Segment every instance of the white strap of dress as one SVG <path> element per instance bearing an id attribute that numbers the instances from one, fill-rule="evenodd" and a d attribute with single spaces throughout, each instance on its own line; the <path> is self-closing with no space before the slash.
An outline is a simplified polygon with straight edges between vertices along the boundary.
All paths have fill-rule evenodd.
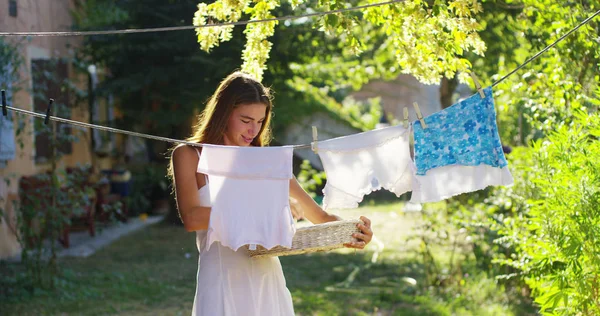
<path id="1" fill-rule="evenodd" d="M 196 148 L 193 149 L 197 152 L 197 153 L 199 160 L 200 158 L 200 151 Z"/>
<path id="2" fill-rule="evenodd" d="M 208 175 L 205 174 L 204 177 L 205 175 L 205 185 L 208 185 L 209 181 Z M 200 151 L 196 148 L 194 148 L 197 153 L 199 160 L 200 163 L 200 155 L 201 157 Z"/>

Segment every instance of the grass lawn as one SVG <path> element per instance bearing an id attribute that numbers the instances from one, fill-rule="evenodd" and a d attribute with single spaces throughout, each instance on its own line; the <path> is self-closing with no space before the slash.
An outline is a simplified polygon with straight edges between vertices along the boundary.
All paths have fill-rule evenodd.
<path id="1" fill-rule="evenodd" d="M 281 258 L 288 285 L 293 297 L 297 315 L 452 315 L 521 315 L 519 307 L 511 305 L 504 292 L 490 279 L 476 275 L 466 282 L 463 290 L 455 294 L 442 296 L 430 295 L 428 288 L 423 286 L 423 268 L 416 250 L 419 244 L 406 242 L 405 238 L 414 232 L 419 213 L 402 215 L 401 204 L 388 204 L 377 206 L 367 206 L 351 211 L 341 211 L 337 213 L 346 218 L 356 218 L 361 214 L 371 218 L 380 244 L 374 242 L 364 251 L 355 252 L 347 249 L 326 253 L 285 257 Z M 20 267 L 14 264 L 0 263 L 0 315 L 190 315 L 196 285 L 197 253 L 194 234 L 186 233 L 183 228 L 162 224 L 157 224 L 123 238 L 86 259 L 65 258 L 61 262 L 63 269 L 58 291 L 52 292 L 36 291 L 32 294 L 16 286 L 16 275 Z M 375 251 L 380 252 L 375 263 L 370 262 Z"/>

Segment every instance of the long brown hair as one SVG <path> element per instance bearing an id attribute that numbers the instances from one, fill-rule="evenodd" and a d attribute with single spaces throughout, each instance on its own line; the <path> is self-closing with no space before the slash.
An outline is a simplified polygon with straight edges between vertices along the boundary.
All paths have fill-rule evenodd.
<path id="1" fill-rule="evenodd" d="M 225 78 L 220 84 L 215 92 L 208 101 L 205 108 L 199 116 L 196 124 L 193 128 L 192 136 L 188 137 L 186 141 L 190 142 L 222 145 L 224 141 L 223 137 L 226 130 L 228 121 L 231 114 L 236 107 L 249 104 L 260 103 L 266 105 L 266 114 L 265 119 L 257 136 L 253 140 L 250 146 L 267 146 L 271 139 L 271 131 L 270 124 L 272 112 L 272 97 L 269 89 L 265 87 L 259 82 L 247 74 L 242 72 L 236 71 Z M 173 176 L 173 166 L 172 159 L 171 159 L 167 174 L 172 180 Z M 177 146 L 170 151 L 172 152 Z"/>

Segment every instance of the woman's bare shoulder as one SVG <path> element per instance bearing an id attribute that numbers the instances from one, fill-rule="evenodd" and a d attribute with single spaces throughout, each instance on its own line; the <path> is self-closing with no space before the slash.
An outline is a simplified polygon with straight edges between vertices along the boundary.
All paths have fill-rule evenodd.
<path id="1" fill-rule="evenodd" d="M 199 159 L 200 152 L 200 148 L 196 149 L 195 147 L 183 144 L 177 146 L 177 147 L 173 149 L 172 158 L 174 164 L 181 164 L 179 163 L 187 164 L 192 162 L 197 164 Z"/>

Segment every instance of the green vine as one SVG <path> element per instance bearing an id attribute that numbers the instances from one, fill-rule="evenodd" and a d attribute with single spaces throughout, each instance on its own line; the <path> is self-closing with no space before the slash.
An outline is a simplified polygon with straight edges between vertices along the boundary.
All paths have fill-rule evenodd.
<path id="1" fill-rule="evenodd" d="M 93 205 L 95 194 L 93 188 L 79 185 L 82 181 L 75 175 L 70 175 L 58 166 L 64 153 L 60 150 L 64 145 L 78 140 L 70 130 L 66 130 L 53 121 L 47 125 L 38 120 L 34 121 L 33 131 L 25 123 L 29 118 L 9 112 L 9 119 L 15 122 L 16 145 L 22 149 L 32 136 L 46 135 L 43 139 L 48 142 L 49 154 L 47 158 L 50 166 L 49 172 L 30 176 L 22 176 L 18 174 L 7 175 L 2 178 L 9 186 L 18 176 L 20 200 L 18 208 L 14 208 L 16 220 L 16 229 L 14 233 L 21 246 L 21 257 L 24 273 L 13 281 L 32 291 L 39 289 L 55 287 L 59 268 L 57 260 L 57 243 L 63 236 L 66 226 L 71 224 L 71 218 L 80 214 Z M 4 65 L 6 78 L 11 82 L 3 82 L 0 88 L 7 90 L 9 105 L 24 108 L 19 104 L 14 104 L 15 100 L 11 97 L 22 87 L 19 74 L 24 64 L 20 42 L 8 42 L 0 39 L 0 65 Z M 54 73 L 45 69 L 33 69 L 32 74 L 33 79 L 43 77 L 43 81 L 60 85 L 62 91 L 74 87 L 68 79 L 56 77 Z M 46 86 L 44 85 L 34 91 L 27 91 L 37 99 L 46 100 L 54 96 L 46 95 Z M 56 101 L 52 108 L 54 115 L 65 116 L 67 105 Z M 0 219 L 10 222 L 3 208 L 6 202 L 2 201 L 0 208 Z M 49 67 L 53 66 L 59 60 L 49 60 Z"/>

